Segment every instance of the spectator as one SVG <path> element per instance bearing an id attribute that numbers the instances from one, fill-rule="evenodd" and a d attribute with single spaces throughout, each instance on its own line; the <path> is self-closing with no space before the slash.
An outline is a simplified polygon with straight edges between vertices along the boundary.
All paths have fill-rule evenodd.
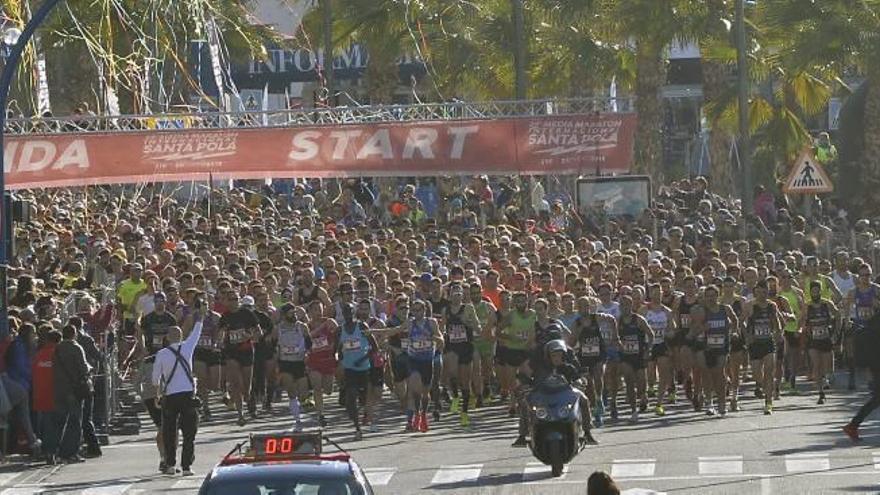
<path id="1" fill-rule="evenodd" d="M 47 464 L 52 465 L 56 464 L 56 457 L 59 445 L 59 431 L 56 425 L 56 418 L 54 396 L 54 357 L 56 348 L 62 339 L 61 333 L 51 329 L 45 335 L 34 357 L 32 374 L 33 378 L 33 409 L 37 416 L 38 422 L 38 430 Z"/>
<path id="2" fill-rule="evenodd" d="M 84 400 L 91 394 L 92 387 L 90 375 L 91 371 L 84 350 L 77 342 L 77 329 L 71 325 L 65 325 L 62 330 L 62 340 L 56 348 L 53 362 L 54 394 L 56 417 L 56 426 L 60 432 L 60 442 L 57 455 L 64 463 L 76 463 L 84 461 L 79 455 L 79 449 L 82 442 L 82 417 Z"/>
<path id="3" fill-rule="evenodd" d="M 103 404 L 103 401 L 96 402 L 95 394 L 91 394 L 83 400 L 82 426 L 83 432 L 83 439 L 86 445 L 85 458 L 101 457 L 102 451 L 96 433 L 93 417 L 95 412 L 95 403 Z M 105 358 L 91 335 L 85 332 L 82 318 L 75 316 L 70 318 L 69 323 L 77 329 L 76 341 L 84 351 L 88 365 L 93 372 L 99 374 L 107 372 L 101 368 Z M 98 382 L 97 377 L 91 377 L 97 387 Z M 101 382 L 105 383 L 103 377 Z"/>
<path id="4" fill-rule="evenodd" d="M 169 329 L 167 336 L 168 345 L 156 354 L 151 382 L 161 390 L 162 412 L 162 431 L 165 450 L 164 461 L 164 474 L 176 474 L 176 458 L 178 426 L 183 434 L 183 444 L 181 456 L 182 475 L 189 476 L 194 474 L 191 469 L 194 458 L 194 443 L 197 432 L 199 406 L 192 371 L 193 353 L 201 335 L 204 314 L 207 305 L 201 299 L 194 304 L 195 324 L 189 336 L 182 342 L 182 330 L 176 326 Z"/>
<path id="5" fill-rule="evenodd" d="M 620 490 L 609 474 L 603 471 L 597 471 L 592 473 L 588 479 L 587 495 L 620 495 Z"/>
<path id="6" fill-rule="evenodd" d="M 21 325 L 16 336 L 7 349 L 5 358 L 6 362 L 6 371 L 9 377 L 13 380 L 27 392 L 25 393 L 30 393 L 32 385 L 32 369 L 31 365 L 36 345 L 35 326 L 29 322 Z"/>

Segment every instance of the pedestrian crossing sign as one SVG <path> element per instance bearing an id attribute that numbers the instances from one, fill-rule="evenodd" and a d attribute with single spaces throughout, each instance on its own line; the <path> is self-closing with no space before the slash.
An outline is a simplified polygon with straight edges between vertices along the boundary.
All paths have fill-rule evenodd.
<path id="1" fill-rule="evenodd" d="M 803 151 L 793 165 L 783 188 L 783 192 L 787 194 L 814 194 L 829 193 L 833 191 L 833 183 L 821 164 L 816 159 L 812 149 L 808 148 Z"/>

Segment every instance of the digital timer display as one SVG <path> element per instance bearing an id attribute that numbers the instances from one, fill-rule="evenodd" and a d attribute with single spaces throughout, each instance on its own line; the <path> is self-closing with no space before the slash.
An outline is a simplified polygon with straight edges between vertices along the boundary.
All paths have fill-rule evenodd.
<path id="1" fill-rule="evenodd" d="M 283 433 L 251 434 L 251 448 L 255 456 L 259 458 L 268 458 L 280 456 L 297 455 L 321 455 L 322 438 L 320 433 Z"/>

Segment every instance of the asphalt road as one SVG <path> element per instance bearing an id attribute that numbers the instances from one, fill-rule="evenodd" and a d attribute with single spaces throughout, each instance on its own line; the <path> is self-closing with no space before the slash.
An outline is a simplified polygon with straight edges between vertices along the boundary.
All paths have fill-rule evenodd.
<path id="1" fill-rule="evenodd" d="M 480 409 L 472 414 L 473 431 L 464 432 L 450 414 L 424 434 L 402 433 L 402 420 L 393 410 L 394 401 L 386 395 L 388 407 L 376 433 L 366 433 L 363 441 L 355 443 L 339 408 L 334 407 L 328 417 L 333 426 L 325 434 L 346 447 L 365 471 L 379 494 L 432 493 L 459 494 L 584 494 L 587 476 L 599 469 L 612 473 L 626 493 L 725 494 L 775 494 L 880 493 L 880 427 L 872 418 L 863 426 L 863 442 L 854 446 L 839 430 L 863 400 L 864 394 L 833 390 L 826 405 L 817 406 L 815 395 L 804 390 L 800 396 L 784 396 L 771 416 L 763 416 L 760 401 L 748 398 L 741 402 L 743 409 L 721 420 L 693 412 L 683 404 L 670 407 L 663 419 L 646 412 L 636 425 L 623 421 L 595 430 L 601 445 L 589 447 L 576 458 L 562 478 L 551 479 L 548 467 L 536 463 L 527 449 L 510 448 L 517 426 L 499 406 Z M 213 423 L 201 427 L 197 440 L 196 477 L 165 476 L 157 473 L 158 456 L 152 442 L 153 428 L 145 428 L 138 437 L 113 437 L 102 458 L 82 464 L 50 467 L 18 465 L 0 466 L 0 495 L 45 493 L 50 494 L 116 495 L 146 493 L 194 493 L 206 473 L 238 441 L 252 431 L 270 431 L 288 428 L 291 424 L 278 403 L 275 417 L 261 418 L 242 428 L 234 424 L 231 414 L 223 411 Z"/>

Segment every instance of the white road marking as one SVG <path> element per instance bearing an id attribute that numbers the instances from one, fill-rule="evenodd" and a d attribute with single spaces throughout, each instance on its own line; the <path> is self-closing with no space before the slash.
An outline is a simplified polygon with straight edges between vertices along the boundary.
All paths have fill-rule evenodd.
<path id="1" fill-rule="evenodd" d="M 378 468 L 365 468 L 364 472 L 371 485 L 376 486 L 385 486 L 389 484 L 392 478 L 397 473 L 397 468 L 386 468 L 380 467 Z"/>
<path id="2" fill-rule="evenodd" d="M 785 461 L 785 466 L 788 473 L 820 471 L 826 471 L 830 469 L 830 460 L 827 453 L 803 453 L 801 454 L 791 454 L 786 456 Z"/>
<path id="3" fill-rule="evenodd" d="M 621 495 L 667 495 L 667 492 L 659 492 L 654 490 L 639 488 L 631 488 L 633 489 L 628 489 L 621 492 Z"/>
<path id="4" fill-rule="evenodd" d="M 656 459 L 633 459 L 629 460 L 613 460 L 611 476 L 615 478 L 624 477 L 649 477 L 654 475 L 656 464 Z"/>
<path id="5" fill-rule="evenodd" d="M 132 485 L 129 482 L 124 484 L 112 484 L 103 486 L 93 487 L 86 489 L 81 492 L 81 495 L 121 495 L 127 491 Z"/>
<path id="6" fill-rule="evenodd" d="M 551 467 L 541 463 L 531 462 L 525 466 L 522 476 L 523 483 L 551 483 L 563 480 L 568 473 L 569 469 L 568 465 L 564 465 L 563 474 L 559 477 L 553 478 L 551 474 Z"/>
<path id="7" fill-rule="evenodd" d="M 467 465 L 444 466 L 437 470 L 434 475 L 431 484 L 435 485 L 442 484 L 449 484 L 468 483 L 477 481 L 480 475 L 483 465 L 481 464 Z"/>
<path id="8" fill-rule="evenodd" d="M 634 477 L 616 480 L 619 481 L 647 482 L 666 481 L 691 481 L 721 479 L 750 479 L 777 478 L 781 476 L 780 474 L 766 474 L 713 475 L 692 475 L 670 476 Z M 825 471 L 809 472 L 801 474 L 801 476 L 832 477 L 839 476 L 876 476 L 876 471 L 872 470 L 870 471 Z M 584 479 L 568 479 L 558 482 L 562 484 L 571 485 L 575 484 L 583 485 Z"/>
<path id="9" fill-rule="evenodd" d="M 873 454 L 873 458 L 874 468 L 880 470 L 880 452 L 874 452 Z"/>
<path id="10" fill-rule="evenodd" d="M 0 473 L 0 486 L 3 486 L 9 483 L 14 479 L 19 476 L 23 474 L 22 472 L 8 472 L 6 473 Z"/>
<path id="11" fill-rule="evenodd" d="M 761 477 L 761 495 L 772 495 L 772 483 L 769 477 Z"/>
<path id="12" fill-rule="evenodd" d="M 743 471 L 743 456 L 722 456 L 718 457 L 698 457 L 699 472 L 701 475 L 730 474 L 741 474 Z"/>
<path id="13" fill-rule="evenodd" d="M 45 487 L 42 485 L 19 485 L 17 486 L 0 491 L 0 495 L 33 495 L 43 493 Z"/>
<path id="14" fill-rule="evenodd" d="M 193 477 L 195 478 L 188 478 L 182 479 L 174 483 L 171 488 L 173 490 L 196 489 L 200 488 L 204 478 Z"/>

